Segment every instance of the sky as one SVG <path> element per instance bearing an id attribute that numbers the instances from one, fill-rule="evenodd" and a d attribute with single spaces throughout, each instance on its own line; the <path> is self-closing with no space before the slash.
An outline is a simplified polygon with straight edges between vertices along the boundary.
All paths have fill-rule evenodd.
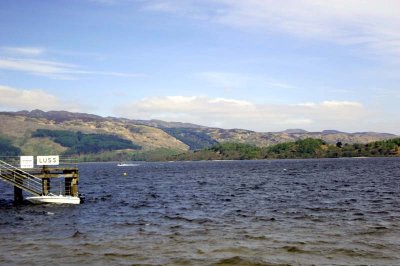
<path id="1" fill-rule="evenodd" d="M 313 131 L 332 129 L 348 132 L 374 131 L 400 134 L 400 1 L 394 0 L 133 0 L 0 0 L 0 111 L 41 110 L 61 110 L 135 119 L 160 119 L 166 121 L 186 122 L 221 128 L 238 128 L 266 132 L 297 128 Z"/>

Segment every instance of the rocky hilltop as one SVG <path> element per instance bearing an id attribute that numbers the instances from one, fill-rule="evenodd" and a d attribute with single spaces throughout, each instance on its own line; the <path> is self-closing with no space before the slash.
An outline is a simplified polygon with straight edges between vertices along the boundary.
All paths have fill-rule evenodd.
<path id="1" fill-rule="evenodd" d="M 300 129 L 290 129 L 280 132 L 257 132 L 241 129 L 224 129 L 207 127 L 188 123 L 168 122 L 157 120 L 132 120 L 124 118 L 106 117 L 83 113 L 73 113 L 65 111 L 52 111 L 46 112 L 39 110 L 32 111 L 6 112 L 0 112 L 0 138 L 8 139 L 14 146 L 19 148 L 22 154 L 34 154 L 43 152 L 60 153 L 65 152 L 67 149 L 62 142 L 56 140 L 50 136 L 41 136 L 33 134 L 39 129 L 44 129 L 50 131 L 61 131 L 78 132 L 92 136 L 96 134 L 117 136 L 122 139 L 131 141 L 137 148 L 132 150 L 144 152 L 160 149 L 172 150 L 176 152 L 201 149 L 218 143 L 229 142 L 245 143 L 263 147 L 275 144 L 309 138 L 319 138 L 333 145 L 338 142 L 347 143 L 365 143 L 398 137 L 396 135 L 385 133 L 367 132 L 349 133 L 332 130 L 327 130 L 320 132 L 310 132 Z"/>

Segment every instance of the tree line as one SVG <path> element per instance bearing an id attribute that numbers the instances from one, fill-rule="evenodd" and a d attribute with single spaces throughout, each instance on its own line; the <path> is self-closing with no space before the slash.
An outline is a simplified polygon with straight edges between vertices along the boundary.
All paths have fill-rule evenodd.
<path id="1" fill-rule="evenodd" d="M 182 153 L 171 149 L 159 149 L 151 151 L 142 151 L 140 146 L 135 144 L 130 141 L 114 135 L 98 134 L 85 134 L 81 132 L 76 132 L 60 130 L 39 129 L 32 134 L 32 137 L 42 138 L 46 137 L 63 146 L 68 148 L 64 155 L 85 155 L 85 160 L 98 160 L 102 161 L 121 160 L 169 161 L 182 160 L 241 160 L 264 159 L 287 159 L 320 158 L 359 157 L 400 156 L 400 138 L 378 141 L 365 144 L 355 143 L 353 144 L 343 143 L 339 141 L 335 144 L 329 144 L 320 139 L 307 138 L 291 142 L 280 143 L 266 147 L 260 147 L 248 144 L 231 142 L 221 143 L 217 143 L 209 147 L 194 151 L 190 151 Z M 11 138 L 0 137 L 0 156 L 16 156 L 21 155 L 21 149 L 13 144 Z"/>
<path id="2" fill-rule="evenodd" d="M 0 136 L 0 156 L 16 156 L 20 155 L 21 151 L 20 148 L 14 146 L 9 138 L 3 137 Z"/>
<path id="3" fill-rule="evenodd" d="M 50 138 L 55 142 L 59 144 L 64 147 L 70 148 L 63 154 L 67 155 L 88 154 L 94 154 L 105 151 L 121 150 L 128 149 L 132 149 L 136 150 L 141 148 L 141 146 L 135 144 L 131 141 L 114 135 L 100 134 L 85 134 L 79 131 L 78 132 L 59 130 L 55 130 L 39 129 L 33 133 L 31 137 L 46 137 Z"/>
<path id="4" fill-rule="evenodd" d="M 291 142 L 280 143 L 267 147 L 258 147 L 254 145 L 239 143 L 220 143 L 212 146 L 212 147 L 197 151 L 184 153 L 170 157 L 169 160 L 237 160 L 260 159 L 294 159 L 317 158 L 361 157 L 396 156 L 400 156 L 400 138 L 374 142 L 365 144 L 356 143 L 352 144 L 338 142 L 335 144 L 329 144 L 320 139 L 307 138 Z"/>
<path id="5" fill-rule="evenodd" d="M 205 148 L 207 148 L 218 143 L 218 142 L 205 133 L 191 128 L 165 128 L 162 130 L 189 146 L 190 150 L 197 150 Z"/>

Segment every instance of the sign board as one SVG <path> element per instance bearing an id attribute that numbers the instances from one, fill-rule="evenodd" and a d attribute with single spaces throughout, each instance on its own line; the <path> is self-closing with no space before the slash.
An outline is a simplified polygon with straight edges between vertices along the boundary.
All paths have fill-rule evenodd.
<path id="1" fill-rule="evenodd" d="M 37 165 L 59 165 L 59 156 L 57 155 L 51 155 L 47 156 L 37 156 Z"/>
<path id="2" fill-rule="evenodd" d="M 20 167 L 21 169 L 25 169 L 34 168 L 34 157 L 32 156 L 20 156 Z"/>

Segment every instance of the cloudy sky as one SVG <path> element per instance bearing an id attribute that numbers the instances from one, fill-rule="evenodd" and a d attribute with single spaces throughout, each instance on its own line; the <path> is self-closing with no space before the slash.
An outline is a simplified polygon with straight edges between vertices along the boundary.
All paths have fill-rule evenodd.
<path id="1" fill-rule="evenodd" d="M 138 119 L 156 119 L 194 123 L 225 128 L 242 128 L 260 131 L 276 131 L 299 127 L 311 131 L 334 129 L 351 132 L 364 131 L 376 131 L 400 134 L 400 1 L 393 0 L 144 0 L 4 0 L 0 2 L 0 110 L 8 111 L 40 109 L 45 110 L 64 110 Z"/>

